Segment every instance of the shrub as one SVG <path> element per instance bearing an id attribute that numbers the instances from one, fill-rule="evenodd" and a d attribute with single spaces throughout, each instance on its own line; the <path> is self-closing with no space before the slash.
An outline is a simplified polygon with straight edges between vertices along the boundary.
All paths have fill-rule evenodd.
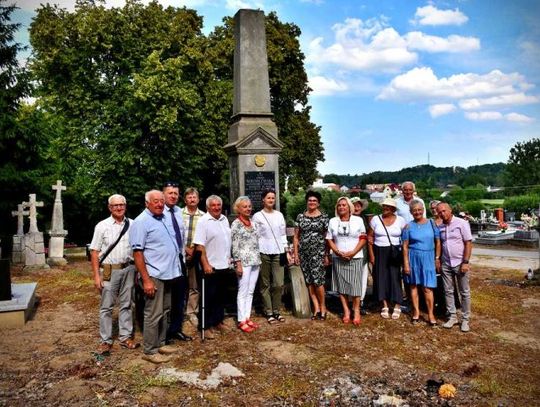
<path id="1" fill-rule="evenodd" d="M 540 204 L 540 194 L 529 194 L 527 195 L 523 195 L 511 197 L 504 200 L 504 207 L 507 211 L 516 213 L 516 217 L 518 220 L 522 213 L 530 213 L 534 209 L 538 209 Z"/>

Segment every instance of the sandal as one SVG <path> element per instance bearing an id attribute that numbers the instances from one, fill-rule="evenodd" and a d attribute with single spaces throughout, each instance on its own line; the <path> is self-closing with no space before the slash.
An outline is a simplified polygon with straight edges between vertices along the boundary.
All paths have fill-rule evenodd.
<path id="1" fill-rule="evenodd" d="M 399 306 L 395 306 L 393 310 L 392 317 L 393 321 L 394 320 L 400 319 L 399 318 L 401 314 L 401 310 Z"/>
<path id="2" fill-rule="evenodd" d="M 278 322 L 274 316 L 275 315 L 269 314 L 266 315 L 267 321 L 270 324 L 274 324 Z"/>
<path id="3" fill-rule="evenodd" d="M 353 323 L 355 326 L 359 326 L 361 323 L 361 319 L 359 316 L 357 319 L 356 317 L 353 321 Z"/>
<path id="4" fill-rule="evenodd" d="M 278 313 L 275 313 L 274 316 L 275 320 L 277 320 L 279 322 L 285 322 L 285 318 Z"/>
<path id="5" fill-rule="evenodd" d="M 327 312 L 323 312 L 325 313 L 319 313 L 319 320 L 326 320 L 327 318 Z"/>
<path id="6" fill-rule="evenodd" d="M 99 346 L 97 352 L 95 352 L 99 355 L 106 356 L 110 355 L 110 351 L 112 346 L 111 344 L 104 342 L 102 342 Z"/>
<path id="7" fill-rule="evenodd" d="M 437 321 L 429 321 L 429 325 L 432 327 L 436 327 L 438 326 Z"/>
<path id="8" fill-rule="evenodd" d="M 415 317 L 411 318 L 411 322 L 413 325 L 417 325 L 419 322 L 419 317 L 415 318 L 413 318 Z"/>
<path id="9" fill-rule="evenodd" d="M 132 350 L 137 348 L 141 345 L 140 344 L 135 342 L 131 339 L 130 340 L 129 338 L 125 340 L 120 342 L 119 345 L 124 348 Z"/>
<path id="10" fill-rule="evenodd" d="M 344 324 L 349 324 L 350 322 L 350 318 L 348 317 L 343 317 L 342 320 Z"/>
<path id="11" fill-rule="evenodd" d="M 382 318 L 387 319 L 391 316 L 389 314 L 388 310 L 389 311 L 388 307 L 384 307 L 384 309 L 383 307 L 380 314 Z"/>
<path id="12" fill-rule="evenodd" d="M 246 333 L 252 333 L 254 330 L 254 328 L 250 327 L 249 324 L 245 321 L 238 323 L 238 329 Z"/>
<path id="13" fill-rule="evenodd" d="M 321 312 L 317 312 L 315 313 L 311 316 L 311 320 L 317 320 L 321 319 Z"/>
<path id="14" fill-rule="evenodd" d="M 256 329 L 260 328 L 260 325 L 256 323 L 249 319 L 247 320 L 246 321 L 247 325 L 254 329 Z"/>

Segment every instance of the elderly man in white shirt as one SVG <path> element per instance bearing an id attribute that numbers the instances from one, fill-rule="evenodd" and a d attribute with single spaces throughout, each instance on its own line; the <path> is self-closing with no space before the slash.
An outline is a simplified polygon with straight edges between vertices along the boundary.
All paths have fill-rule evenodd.
<path id="1" fill-rule="evenodd" d="M 203 330 L 205 339 L 215 339 L 214 332 L 225 328 L 224 322 L 224 306 L 223 293 L 225 282 L 225 274 L 229 269 L 231 262 L 231 232 L 228 220 L 222 213 L 222 199 L 216 195 L 210 195 L 206 201 L 207 213 L 201 217 L 198 222 L 193 241 L 197 251 L 200 252 L 200 260 L 202 271 L 201 279 L 204 278 L 204 289 L 199 298 L 205 303 L 199 305 L 199 328 Z M 204 307 L 204 316 L 202 315 Z"/>
<path id="2" fill-rule="evenodd" d="M 402 196 L 396 199 L 397 211 L 397 215 L 402 217 L 408 223 L 414 220 L 410 211 L 410 204 L 414 198 L 415 199 L 421 202 L 424 208 L 424 217 L 427 217 L 426 206 L 423 200 L 417 196 L 415 196 L 415 185 L 412 181 L 407 181 L 402 183 Z"/>

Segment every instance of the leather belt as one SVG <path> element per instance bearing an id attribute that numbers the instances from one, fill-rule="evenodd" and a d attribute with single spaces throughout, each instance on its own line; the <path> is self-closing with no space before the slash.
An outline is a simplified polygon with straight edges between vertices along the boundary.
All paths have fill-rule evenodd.
<path id="1" fill-rule="evenodd" d="M 128 262 L 117 264 L 102 264 L 102 268 L 105 270 L 114 270 L 123 269 L 135 263 L 132 261 L 128 261 Z"/>

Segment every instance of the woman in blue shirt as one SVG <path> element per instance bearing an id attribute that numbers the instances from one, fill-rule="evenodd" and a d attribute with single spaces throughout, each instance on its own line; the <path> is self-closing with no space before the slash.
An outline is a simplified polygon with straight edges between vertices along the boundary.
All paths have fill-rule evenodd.
<path id="1" fill-rule="evenodd" d="M 439 230 L 433 222 L 424 217 L 424 206 L 422 202 L 418 200 L 413 200 L 410 204 L 410 209 L 413 219 L 403 230 L 402 235 L 404 264 L 403 269 L 405 282 L 410 284 L 412 307 L 412 323 L 415 324 L 419 322 L 420 313 L 419 306 L 418 291 L 417 287 L 422 286 L 428 313 L 428 321 L 431 326 L 436 326 L 437 324 L 433 311 L 434 305 L 433 289 L 437 287 L 436 276 L 436 269 L 440 268 L 440 255 L 441 251 Z"/>

